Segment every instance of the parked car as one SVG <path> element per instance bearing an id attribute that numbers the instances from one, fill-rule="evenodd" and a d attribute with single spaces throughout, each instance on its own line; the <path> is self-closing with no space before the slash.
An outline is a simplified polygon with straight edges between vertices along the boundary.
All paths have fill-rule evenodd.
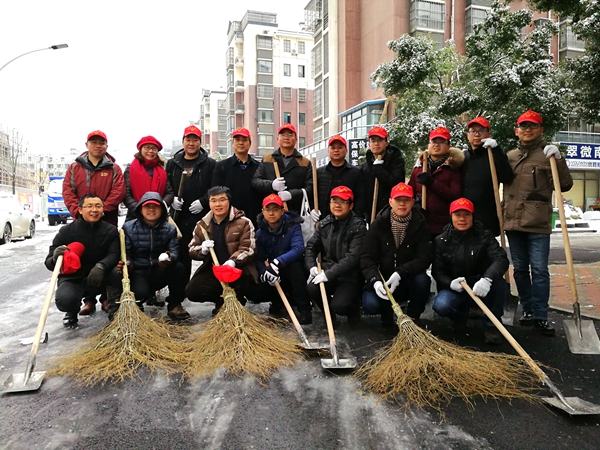
<path id="1" fill-rule="evenodd" d="M 0 244 L 10 243 L 13 237 L 33 238 L 35 234 L 35 222 L 33 214 L 14 198 L 8 197 L 0 197 Z"/>

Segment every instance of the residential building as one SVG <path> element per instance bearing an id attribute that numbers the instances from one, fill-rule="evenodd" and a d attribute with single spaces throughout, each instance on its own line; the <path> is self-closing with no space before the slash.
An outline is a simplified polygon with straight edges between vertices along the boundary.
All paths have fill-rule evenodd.
<path id="1" fill-rule="evenodd" d="M 215 90 L 203 89 L 203 93 L 201 101 L 199 127 L 202 132 L 202 146 L 209 154 L 217 152 L 224 156 L 228 154 L 227 145 L 227 93 L 222 90 Z"/>

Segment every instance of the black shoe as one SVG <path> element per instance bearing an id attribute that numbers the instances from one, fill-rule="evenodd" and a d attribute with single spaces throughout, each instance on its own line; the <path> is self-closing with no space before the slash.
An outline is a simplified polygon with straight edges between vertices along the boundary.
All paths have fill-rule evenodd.
<path id="1" fill-rule="evenodd" d="M 423 329 L 425 329 L 426 328 L 421 319 L 419 318 L 412 318 L 411 316 L 411 320 L 412 320 L 414 324 Z"/>
<path id="2" fill-rule="evenodd" d="M 171 319 L 178 320 L 185 320 L 190 318 L 191 316 L 190 315 L 181 304 L 177 304 L 177 305 L 169 309 L 167 314 Z"/>
<path id="3" fill-rule="evenodd" d="M 530 312 L 523 311 L 521 318 L 519 320 L 520 325 L 523 326 L 532 326 L 534 323 L 533 314 Z"/>
<path id="4" fill-rule="evenodd" d="M 350 314 L 347 316 L 348 320 L 348 323 L 351 325 L 357 325 L 359 324 L 361 320 L 362 314 L 360 309 L 358 309 L 358 311 L 352 314 Z"/>
<path id="5" fill-rule="evenodd" d="M 484 333 L 484 339 L 486 344 L 494 345 L 498 345 L 502 344 L 502 336 L 500 332 L 497 328 L 493 327 L 486 327 Z"/>
<path id="6" fill-rule="evenodd" d="M 548 336 L 554 336 L 555 334 L 555 329 L 550 325 L 548 320 L 541 320 L 535 319 L 537 320 L 533 320 L 533 324 L 536 329 L 543 335 Z"/>
<path id="7" fill-rule="evenodd" d="M 462 320 L 464 321 L 457 321 L 453 322 L 452 327 L 454 332 L 457 333 L 463 334 L 467 333 L 468 329 L 467 324 L 467 320 Z"/>
<path id="8" fill-rule="evenodd" d="M 63 325 L 68 328 L 76 328 L 78 325 L 78 320 L 77 313 L 69 313 L 68 311 L 63 319 Z"/>
<path id="9" fill-rule="evenodd" d="M 217 315 L 223 305 L 223 302 L 220 302 L 215 304 L 215 308 L 212 310 L 212 314 L 213 316 Z"/>
<path id="10" fill-rule="evenodd" d="M 269 314 L 280 317 L 284 314 L 285 309 L 283 305 L 281 304 L 275 303 L 271 303 L 269 307 Z"/>
<path id="11" fill-rule="evenodd" d="M 312 313 L 309 309 L 308 311 L 299 311 L 298 314 L 298 318 L 297 316 L 298 322 L 302 325 L 308 325 L 312 324 Z"/>
<path id="12" fill-rule="evenodd" d="M 115 305 L 113 306 L 109 305 L 108 308 L 108 318 L 110 322 L 112 322 L 114 318 L 114 317 L 117 312 L 119 308 L 117 307 L 120 305 Z"/>

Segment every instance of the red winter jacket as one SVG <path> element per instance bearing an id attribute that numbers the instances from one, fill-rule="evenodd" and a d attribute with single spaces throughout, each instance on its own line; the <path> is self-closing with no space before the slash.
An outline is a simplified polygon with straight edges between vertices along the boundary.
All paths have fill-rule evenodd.
<path id="1" fill-rule="evenodd" d="M 92 193 L 97 195 L 104 200 L 104 209 L 105 213 L 118 210 L 118 206 L 122 201 L 126 192 L 124 180 L 122 172 L 119 166 L 115 163 L 115 159 L 107 153 L 97 166 L 93 166 L 89 161 L 87 157 L 88 152 L 84 152 L 70 165 L 66 172 L 63 184 L 63 198 L 66 206 L 69 210 L 74 218 L 77 217 L 79 199 L 85 195 Z"/>
<path id="2" fill-rule="evenodd" d="M 433 182 L 426 190 L 426 209 L 425 213 L 426 221 L 429 226 L 432 235 L 438 235 L 442 233 L 444 226 L 450 222 L 450 215 L 449 211 L 450 203 L 460 197 L 462 193 L 462 176 L 461 167 L 464 161 L 464 154 L 460 149 L 451 147 L 449 151 L 450 157 L 432 174 Z M 421 199 L 422 185 L 417 182 L 417 176 L 424 170 L 420 166 L 413 169 L 410 179 L 409 184 L 414 190 L 416 199 Z M 420 154 L 417 161 L 420 161 L 421 156 Z"/>

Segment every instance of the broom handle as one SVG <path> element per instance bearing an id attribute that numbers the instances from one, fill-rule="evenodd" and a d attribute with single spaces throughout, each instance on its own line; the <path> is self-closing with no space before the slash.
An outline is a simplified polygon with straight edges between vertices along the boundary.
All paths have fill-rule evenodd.
<path id="1" fill-rule="evenodd" d="M 180 199 L 182 194 L 183 188 L 183 184 L 184 180 L 187 175 L 187 171 L 183 170 L 180 177 L 180 181 L 178 189 L 177 198 Z M 172 217 L 174 221 L 175 220 L 177 219 L 179 211 L 175 210 Z"/>
<path id="2" fill-rule="evenodd" d="M 524 359 L 527 364 L 540 379 L 559 399 L 562 403 L 566 405 L 569 409 L 574 410 L 566 401 L 563 395 L 539 366 L 527 353 L 522 347 L 513 337 L 499 320 L 494 315 L 480 298 L 474 294 L 472 290 L 466 282 L 461 281 L 460 284 L 490 320 L 522 358 Z"/>
<path id="3" fill-rule="evenodd" d="M 209 251 L 212 258 L 213 262 L 214 265 L 218 266 L 220 265 L 217 257 L 215 252 L 213 248 L 209 248 Z M 207 231 L 202 227 L 200 227 L 203 234 L 203 236 L 205 240 L 209 240 L 209 237 Z M 229 285 L 219 280 L 221 284 L 224 289 Z"/>
<path id="4" fill-rule="evenodd" d="M 124 230 L 120 228 L 119 233 L 120 242 L 121 260 L 124 262 L 122 270 L 122 279 L 123 283 L 129 282 L 126 251 L 125 236 Z"/>
<path id="5" fill-rule="evenodd" d="M 428 166 L 427 151 L 424 151 L 421 156 L 422 160 L 422 172 L 427 174 L 428 170 Z M 422 185 L 422 196 L 421 194 L 422 199 L 421 201 L 422 209 L 425 210 L 427 209 L 426 202 L 427 187 L 424 185 Z"/>
<path id="6" fill-rule="evenodd" d="M 390 302 L 391 302 L 393 310 L 399 319 L 411 320 L 402 310 L 401 308 L 395 300 L 393 294 L 389 288 L 386 284 L 386 281 L 379 269 L 378 271 L 379 275 L 381 279 L 387 295 Z"/>
<path id="7" fill-rule="evenodd" d="M 274 160 L 272 164 L 273 164 L 274 169 L 276 177 L 276 178 L 280 178 L 281 177 L 280 172 L 277 161 Z M 283 204 L 285 212 L 286 211 L 288 211 L 287 201 L 286 203 L 284 200 Z"/>
<path id="8" fill-rule="evenodd" d="M 331 315 L 329 307 L 327 294 L 325 289 L 324 282 L 319 283 L 319 284 L 323 305 L 330 342 L 331 351 L 335 366 L 338 364 L 338 358 L 335 335 L 332 323 Z M 318 273 L 322 273 L 321 265 L 320 256 L 317 260 Z"/>
<path id="9" fill-rule="evenodd" d="M 316 157 L 312 156 L 312 163 L 313 185 L 313 189 L 314 209 L 319 212 L 318 191 L 317 177 L 316 162 Z"/>
<path id="10" fill-rule="evenodd" d="M 493 154 L 492 149 L 488 147 L 488 155 L 490 170 L 492 178 L 493 187 L 496 206 L 496 210 L 497 216 L 499 222 L 501 243 L 502 248 L 506 251 L 506 243 L 504 231 L 503 217 L 501 205 L 500 200 L 499 189 L 499 185 L 495 163 L 493 158 Z M 510 287 L 510 281 L 509 270 L 508 268 L 505 274 L 504 273 L 504 278 Z"/>

